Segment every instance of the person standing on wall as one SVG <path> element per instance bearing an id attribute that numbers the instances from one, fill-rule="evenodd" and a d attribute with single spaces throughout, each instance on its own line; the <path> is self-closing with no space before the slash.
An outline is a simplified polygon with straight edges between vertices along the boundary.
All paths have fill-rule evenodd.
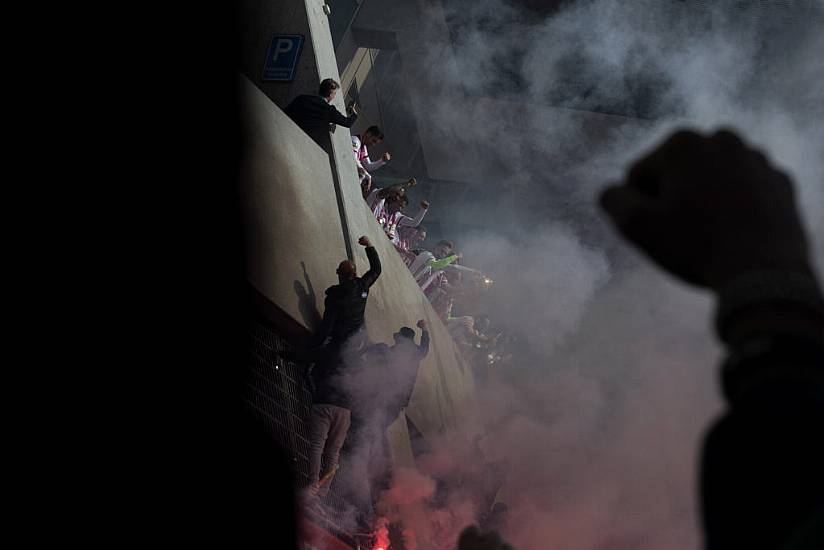
<path id="1" fill-rule="evenodd" d="M 358 241 L 365 249 L 371 268 L 361 277 L 357 277 L 355 265 L 351 260 L 342 260 L 337 269 L 339 283 L 326 289 L 325 311 L 317 336 L 321 344 L 320 351 L 313 352 L 317 360 L 312 375 L 314 383 L 314 395 L 309 420 L 310 442 L 309 470 L 310 482 L 306 492 L 307 504 L 317 510 L 318 498 L 321 492 L 321 480 L 327 481 L 324 486 L 327 490 L 338 464 L 340 452 L 346 438 L 351 422 L 351 406 L 349 397 L 340 382 L 347 365 L 360 348 L 363 340 L 364 314 L 370 288 L 381 274 L 381 265 L 378 255 L 367 236 L 362 236 Z M 320 474 L 323 460 L 324 474 Z"/>

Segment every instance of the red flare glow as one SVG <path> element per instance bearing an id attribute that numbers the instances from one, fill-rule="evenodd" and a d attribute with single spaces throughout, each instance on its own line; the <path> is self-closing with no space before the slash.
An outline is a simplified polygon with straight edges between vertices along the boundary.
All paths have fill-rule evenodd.
<path id="1" fill-rule="evenodd" d="M 373 548 L 375 550 L 388 550 L 389 546 L 389 539 L 388 522 L 386 518 L 380 518 L 377 522 L 376 526 L 377 526 L 375 533 L 375 540 Z"/>

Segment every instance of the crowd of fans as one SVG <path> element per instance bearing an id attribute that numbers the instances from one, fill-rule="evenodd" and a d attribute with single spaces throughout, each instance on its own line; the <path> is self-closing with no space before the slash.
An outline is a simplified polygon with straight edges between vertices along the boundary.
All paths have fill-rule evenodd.
<path id="1" fill-rule="evenodd" d="M 407 190 L 417 185 L 414 177 L 404 183 L 382 188 L 372 187 L 366 200 L 377 220 L 392 243 L 417 283 L 450 333 L 466 361 L 470 363 L 484 381 L 491 365 L 500 366 L 512 360 L 512 346 L 516 339 L 500 330 L 494 331 L 490 318 L 472 310 L 472 305 L 479 302 L 478 298 L 491 287 L 494 281 L 480 270 L 462 265 L 462 255 L 451 240 L 440 240 L 428 250 L 425 244 L 428 234 L 427 228 L 421 224 L 430 203 L 421 201 L 421 208 L 414 218 L 404 214 L 408 201 Z M 473 314 L 454 315 L 456 311 Z"/>
<path id="2" fill-rule="evenodd" d="M 381 273 L 380 259 L 368 238 L 364 236 L 359 241 L 366 249 L 371 268 L 359 278 L 354 265 L 349 259 L 341 262 L 337 270 L 339 284 L 327 289 L 323 319 L 317 333 L 317 345 L 310 350 L 290 352 L 290 358 L 312 364 L 313 404 L 309 421 L 310 429 L 309 485 L 304 493 L 304 506 L 316 515 L 327 515 L 321 501 L 335 475 L 342 450 L 354 449 L 347 458 L 349 467 L 346 475 L 347 499 L 357 506 L 362 526 L 374 520 L 372 500 L 385 484 L 388 470 L 384 434 L 388 424 L 396 418 L 411 397 L 420 361 L 428 354 L 429 338 L 426 323 L 421 319 L 417 325 L 421 332 L 420 345 L 414 344 L 415 330 L 402 326 L 396 334 L 394 346 L 369 342 L 363 329 L 365 308 L 370 289 Z M 372 173 L 392 160 L 391 153 L 386 152 L 376 161 L 371 161 L 369 149 L 384 140 L 384 134 L 376 125 L 350 138 L 362 195 L 377 221 L 453 338 L 464 358 L 483 376 L 488 365 L 505 363 L 512 356 L 503 349 L 514 340 L 492 333 L 488 317 L 454 316 L 456 302 L 462 311 L 491 285 L 493 281 L 478 270 L 461 265 L 462 255 L 451 241 L 439 240 L 430 250 L 426 248 L 427 229 L 421 224 L 429 208 L 429 201 L 423 200 L 414 216 L 407 215 L 409 200 L 407 192 L 418 183 L 414 177 L 401 184 L 381 187 L 374 184 Z M 330 104 L 340 86 L 334 81 L 326 78 L 321 84 L 318 96 L 299 96 L 285 112 L 315 140 L 332 125 L 351 127 L 357 117 L 357 107 L 351 106 L 346 117 Z M 375 380 L 386 378 L 390 375 L 385 384 L 374 384 Z M 366 383 L 351 385 L 359 377 Z"/>
<path id="3" fill-rule="evenodd" d="M 723 131 L 708 137 L 691 132 L 677 132 L 629 170 L 624 181 L 601 194 L 601 205 L 621 234 L 669 274 L 717 295 L 715 329 L 728 354 L 719 371 L 727 409 L 705 438 L 701 459 L 700 496 L 705 549 L 821 549 L 824 541 L 824 448 L 820 434 L 824 411 L 824 304 L 790 179 L 732 133 Z M 384 406 L 384 422 L 406 405 L 422 358 L 429 352 L 426 324 L 420 321 L 421 344 L 414 345 L 414 329 L 401 327 L 394 346 L 368 343 L 363 333 L 364 313 L 370 288 L 381 273 L 380 261 L 368 238 L 362 237 L 371 268 L 360 278 L 348 259 L 338 266 L 339 284 L 328 288 L 319 346 L 297 355 L 314 364 L 320 387 L 310 416 L 311 478 L 306 499 L 314 499 L 336 471 L 339 453 L 352 421 L 363 415 L 361 431 L 370 442 L 382 441 L 386 425 L 368 421 Z M 511 356 L 512 339 L 492 332 L 487 317 L 452 316 L 454 306 L 492 284 L 480 271 L 460 265 L 461 256 L 451 241 L 441 240 L 430 250 L 425 249 L 426 231 L 420 224 L 429 206 L 424 200 L 416 217 L 406 216 L 406 190 L 416 185 L 414 178 L 399 186 L 374 188 L 370 171 L 381 166 L 370 161 L 367 147 L 378 143 L 383 134 L 374 126 L 352 140 L 362 192 L 376 218 L 465 355 L 486 362 L 506 362 Z M 351 393 L 338 383 L 342 371 L 379 363 L 403 371 L 396 389 L 380 405 L 359 411 Z M 355 111 L 347 119 L 328 104 L 338 85 L 328 79 L 321 84 L 321 99 L 301 100 L 306 108 L 289 114 L 308 131 L 333 123 L 350 127 Z M 503 550 L 509 548 L 496 533 L 482 533 L 475 527 L 465 530 L 458 542 L 460 550 Z M 486 527 L 498 527 L 501 507 L 492 507 Z M 382 477 L 369 472 L 370 480 Z"/>
<path id="4" fill-rule="evenodd" d="M 481 271 L 461 264 L 462 256 L 451 240 L 440 240 L 429 250 L 424 246 L 429 232 L 421 223 L 429 207 L 428 201 L 421 201 L 419 210 L 413 218 L 405 214 L 408 201 L 407 191 L 417 184 L 416 179 L 412 178 L 401 184 L 384 187 L 373 186 L 371 178 L 367 172 L 368 184 L 362 187 L 365 199 L 376 219 L 410 271 L 417 283 L 452 336 L 467 361 L 485 376 L 488 365 L 499 365 L 511 360 L 511 353 L 506 350 L 515 340 L 500 331 L 493 334 L 489 317 L 453 314 L 456 308 L 464 310 L 477 301 L 478 296 L 492 285 L 493 281 Z M 374 126 L 361 136 L 353 136 L 353 149 L 358 160 L 368 157 L 364 143 L 378 143 L 372 137 L 384 135 Z M 392 155 L 385 153 L 384 158 L 389 159 Z M 359 175 L 363 171 L 359 163 Z"/>
<path id="5" fill-rule="evenodd" d="M 364 315 L 370 289 L 381 274 L 381 263 L 375 248 L 367 237 L 363 236 L 358 241 L 365 249 L 371 268 L 360 277 L 353 262 L 344 259 L 337 268 L 339 282 L 326 290 L 324 315 L 316 335 L 317 345 L 308 350 L 292 349 L 284 354 L 286 358 L 312 365 L 311 377 L 313 400 L 309 420 L 309 483 L 303 494 L 304 509 L 315 516 L 326 517 L 330 514 L 321 500 L 327 494 L 338 469 L 340 456 L 345 443 L 349 443 L 348 467 L 342 487 L 348 502 L 356 506 L 356 522 L 359 529 L 371 530 L 374 523 L 373 503 L 380 491 L 386 486 L 389 469 L 388 453 L 385 433 L 388 426 L 407 405 L 413 390 L 421 360 L 428 354 L 429 336 L 425 320 L 418 320 L 417 325 L 421 332 L 419 344 L 415 344 L 416 331 L 409 327 L 401 327 L 394 335 L 394 345 L 370 342 L 364 329 Z"/>

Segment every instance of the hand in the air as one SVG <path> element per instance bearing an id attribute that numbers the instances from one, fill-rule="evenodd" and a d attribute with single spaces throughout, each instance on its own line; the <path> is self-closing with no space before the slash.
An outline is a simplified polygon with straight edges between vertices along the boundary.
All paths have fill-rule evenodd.
<path id="1" fill-rule="evenodd" d="M 621 233 L 664 269 L 690 283 L 717 289 L 741 273 L 751 270 L 779 270 L 807 272 L 810 268 L 806 240 L 796 206 L 793 186 L 787 175 L 773 167 L 764 155 L 746 145 L 734 133 L 721 130 L 708 138 L 688 130 L 675 133 L 653 151 L 632 166 L 621 184 L 606 189 L 601 196 L 601 204 Z"/>

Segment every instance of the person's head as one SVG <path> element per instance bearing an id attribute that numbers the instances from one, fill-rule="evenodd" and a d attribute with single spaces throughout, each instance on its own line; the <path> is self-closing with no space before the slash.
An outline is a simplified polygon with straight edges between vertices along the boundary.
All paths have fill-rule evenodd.
<path id="1" fill-rule="evenodd" d="M 328 101 L 332 101 L 335 97 L 338 89 L 340 88 L 340 84 L 333 79 L 328 78 L 321 81 L 319 88 L 319 95 L 324 98 Z"/>
<path id="2" fill-rule="evenodd" d="M 404 195 L 399 195 L 393 200 L 387 200 L 387 210 L 392 214 L 399 211 L 403 212 L 408 204 L 408 198 Z"/>
<path id="3" fill-rule="evenodd" d="M 336 272 L 341 282 L 348 280 L 354 279 L 356 275 L 356 269 L 355 265 L 352 261 L 348 260 L 343 260 L 339 265 Z"/>
<path id="4" fill-rule="evenodd" d="M 405 195 L 405 189 L 401 186 L 393 186 L 388 189 L 386 196 L 386 203 L 390 203 L 397 200 L 401 197 Z"/>
<path id="5" fill-rule="evenodd" d="M 367 146 L 373 146 L 379 143 L 384 139 L 384 135 L 378 127 L 374 125 L 366 129 L 362 136 L 362 142 Z"/>
<path id="6" fill-rule="evenodd" d="M 451 254 L 453 250 L 454 246 L 452 242 L 447 240 L 441 240 L 436 245 L 432 252 L 435 257 L 439 259 L 445 258 Z"/>
<path id="7" fill-rule="evenodd" d="M 399 331 L 393 335 L 396 344 L 413 341 L 415 336 L 415 332 L 412 328 L 404 326 L 405 327 L 401 327 Z"/>
<path id="8" fill-rule="evenodd" d="M 490 319 L 486 316 L 482 315 L 482 316 L 475 317 L 475 329 L 480 332 L 485 332 L 489 329 L 490 323 Z"/>
<path id="9" fill-rule="evenodd" d="M 410 246 L 417 246 L 424 242 L 427 236 L 427 228 L 424 226 L 420 226 L 416 228 L 407 228 L 407 233 L 406 237 L 408 242 Z"/>

